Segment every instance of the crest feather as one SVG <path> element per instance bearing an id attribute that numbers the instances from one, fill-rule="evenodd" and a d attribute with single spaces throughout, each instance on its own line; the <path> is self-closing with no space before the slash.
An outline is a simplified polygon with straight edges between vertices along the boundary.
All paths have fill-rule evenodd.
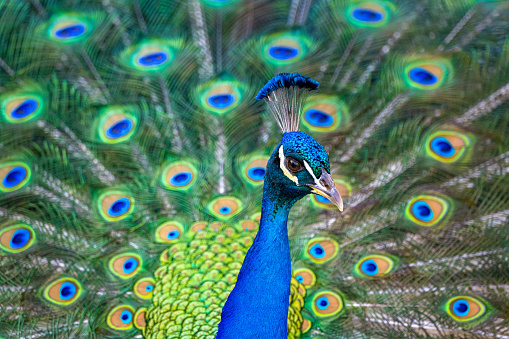
<path id="1" fill-rule="evenodd" d="M 311 78 L 303 76 L 298 73 L 280 73 L 274 77 L 261 89 L 256 97 L 257 100 L 264 100 L 268 105 L 283 133 L 298 131 L 301 112 L 303 106 L 306 98 L 309 91 L 316 90 L 319 86 L 318 82 Z"/>

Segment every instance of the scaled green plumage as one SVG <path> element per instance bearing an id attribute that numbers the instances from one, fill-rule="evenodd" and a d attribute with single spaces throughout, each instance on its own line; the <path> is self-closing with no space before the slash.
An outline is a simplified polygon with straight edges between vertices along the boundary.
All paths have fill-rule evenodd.
<path id="1" fill-rule="evenodd" d="M 265 163 L 281 137 L 277 125 L 254 98 L 266 81 L 279 72 L 298 72 L 320 81 L 320 91 L 309 97 L 301 116 L 301 129 L 326 147 L 337 188 L 344 198 L 345 211 L 340 215 L 326 200 L 313 196 L 298 202 L 289 215 L 289 233 L 294 275 L 289 318 L 289 338 L 462 338 L 509 337 L 508 195 L 509 107 L 509 46 L 506 36 L 509 25 L 508 1 L 404 1 L 400 0 L 262 1 L 35 0 L 23 2 L 3 0 L 0 9 L 0 338 L 124 338 L 128 337 L 167 338 L 214 337 L 224 303 L 258 227 Z"/>

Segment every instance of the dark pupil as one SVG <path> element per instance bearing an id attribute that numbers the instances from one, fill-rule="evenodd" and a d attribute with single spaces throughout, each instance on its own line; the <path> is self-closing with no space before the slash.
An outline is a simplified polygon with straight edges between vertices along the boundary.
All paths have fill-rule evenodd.
<path id="1" fill-rule="evenodd" d="M 327 306 L 327 301 L 323 300 L 320 302 L 321 307 L 322 306 Z"/>
<path id="2" fill-rule="evenodd" d="M 112 210 L 113 208 L 113 211 L 117 212 L 123 208 L 124 207 L 124 203 L 122 202 L 118 202 L 114 204 Z"/>
<path id="3" fill-rule="evenodd" d="M 463 312 L 467 311 L 468 307 L 465 303 L 460 303 L 457 308 L 459 312 Z"/>
<path id="4" fill-rule="evenodd" d="M 417 209 L 419 209 L 419 212 L 421 216 L 429 216 L 431 212 L 429 208 L 425 206 L 421 206 Z"/>
<path id="5" fill-rule="evenodd" d="M 367 265 L 367 270 L 371 272 L 371 271 L 375 271 L 376 270 L 376 266 L 375 265 L 370 263 L 370 264 Z"/>
<path id="6" fill-rule="evenodd" d="M 300 169 L 300 164 L 295 160 L 291 159 L 290 161 L 289 159 L 289 167 L 290 169 L 295 171 Z"/>
<path id="7" fill-rule="evenodd" d="M 324 251 L 320 248 L 316 248 L 315 251 L 316 254 L 321 255 L 323 252 Z"/>
<path id="8" fill-rule="evenodd" d="M 132 267 L 132 263 L 129 262 L 125 264 L 125 268 L 128 269 L 130 269 Z"/>
<path id="9" fill-rule="evenodd" d="M 431 81 L 433 79 L 431 75 L 429 73 L 425 72 L 419 72 L 415 75 L 423 81 L 428 82 L 426 81 Z"/>
<path id="10" fill-rule="evenodd" d="M 185 174 L 179 174 L 175 177 L 175 181 L 180 182 L 185 181 L 183 180 L 187 179 L 187 175 Z"/>
<path id="11" fill-rule="evenodd" d="M 127 124 L 126 123 L 123 123 L 115 125 L 112 131 L 113 133 L 117 133 L 121 130 L 119 129 L 123 129 L 127 127 Z"/>
<path id="12" fill-rule="evenodd" d="M 7 177 L 7 181 L 10 182 L 16 181 L 17 177 L 20 174 L 17 172 L 14 172 L 10 173 Z"/>
<path id="13" fill-rule="evenodd" d="M 122 317 L 123 320 L 127 320 L 128 319 L 128 315 L 124 314 Z"/>
<path id="14" fill-rule="evenodd" d="M 70 288 L 68 287 L 64 287 L 62 290 L 61 294 L 64 296 L 66 296 L 70 294 L 71 292 L 70 293 Z"/>
<path id="15" fill-rule="evenodd" d="M 24 238 L 22 234 L 17 234 L 13 237 L 12 241 L 14 244 L 18 244 L 23 242 L 23 238 Z"/>
<path id="16" fill-rule="evenodd" d="M 449 152 L 451 149 L 452 148 L 451 145 L 445 142 L 439 142 L 438 144 L 442 152 Z"/>

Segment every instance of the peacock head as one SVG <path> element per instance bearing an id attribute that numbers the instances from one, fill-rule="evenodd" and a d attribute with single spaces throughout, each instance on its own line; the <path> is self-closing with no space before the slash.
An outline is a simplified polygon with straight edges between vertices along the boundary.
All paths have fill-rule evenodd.
<path id="1" fill-rule="evenodd" d="M 328 155 L 323 146 L 307 134 L 298 131 L 300 115 L 307 93 L 316 90 L 320 84 L 315 80 L 297 73 L 280 73 L 271 79 L 259 92 L 256 99 L 265 101 L 269 107 L 284 134 L 280 144 L 276 148 L 268 162 L 265 182 L 271 187 L 278 188 L 279 193 L 293 201 L 297 200 L 311 193 L 320 195 L 329 200 L 338 207 L 341 212 L 343 208 L 343 202 L 330 174 L 330 167 Z"/>
<path id="2" fill-rule="evenodd" d="M 334 184 L 334 182 L 330 174 L 330 167 L 328 155 L 322 145 L 305 133 L 297 131 L 284 133 L 281 143 L 277 146 L 268 162 L 266 178 L 271 185 L 279 187 L 281 191 L 290 198 L 301 198 L 311 193 L 320 195 L 334 203 L 342 212 L 343 208 L 342 199 Z"/>

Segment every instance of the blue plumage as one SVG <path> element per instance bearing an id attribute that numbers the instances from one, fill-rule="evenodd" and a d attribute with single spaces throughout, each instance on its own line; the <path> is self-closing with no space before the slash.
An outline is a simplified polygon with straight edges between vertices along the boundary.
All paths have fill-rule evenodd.
<path id="1" fill-rule="evenodd" d="M 281 143 L 277 146 L 268 162 L 264 183 L 261 220 L 258 233 L 246 256 L 235 286 L 222 310 L 222 316 L 217 338 L 221 339 L 232 338 L 277 338 L 282 339 L 287 337 L 288 300 L 290 295 L 291 261 L 287 229 L 288 213 L 295 202 L 313 191 L 305 184 L 314 182 L 311 174 L 304 169 L 294 173 L 300 185 L 296 185 L 291 176 L 281 168 L 281 148 L 283 148 L 283 156 L 308 163 L 313 173 L 321 173 L 323 168 L 330 169 L 327 153 L 319 143 L 303 132 L 284 133 Z"/>

